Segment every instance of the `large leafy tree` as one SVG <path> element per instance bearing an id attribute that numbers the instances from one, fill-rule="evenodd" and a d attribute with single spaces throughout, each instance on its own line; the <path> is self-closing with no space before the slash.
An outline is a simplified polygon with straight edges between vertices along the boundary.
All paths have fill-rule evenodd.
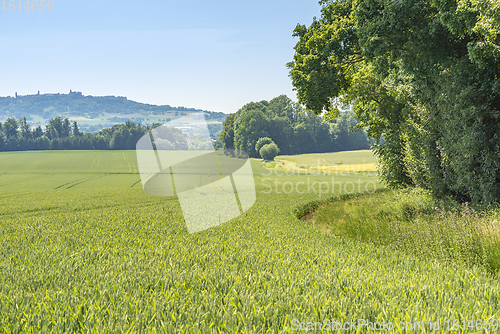
<path id="1" fill-rule="evenodd" d="M 368 149 L 370 148 L 365 131 L 351 131 L 351 129 L 356 128 L 358 122 L 355 118 L 354 112 L 348 109 L 342 112 L 342 116 L 333 121 L 330 126 L 330 131 L 333 141 L 334 148 L 339 151 L 349 150 L 350 149 L 359 150 Z"/>
<path id="2" fill-rule="evenodd" d="M 390 186 L 416 185 L 432 190 L 437 196 L 452 195 L 461 200 L 497 201 L 500 197 L 500 92 L 500 9 L 497 1 L 458 0 L 441 1 L 437 0 L 338 0 L 319 2 L 323 6 L 321 18 L 314 20 L 310 27 L 298 25 L 294 33 L 299 39 L 295 48 L 294 61 L 288 64 L 299 101 L 318 114 L 326 111 L 327 117 L 333 118 L 338 115 L 337 102 L 353 104 L 357 117 L 376 140 L 376 152 L 382 164 L 382 177 Z"/>
<path id="3" fill-rule="evenodd" d="M 19 124 L 17 120 L 13 118 L 8 118 L 3 125 L 3 132 L 5 136 L 4 150 L 5 149 L 9 151 L 13 150 L 12 151 L 17 149 L 19 142 L 19 137 L 18 132 Z"/>
<path id="4" fill-rule="evenodd" d="M 234 143 L 235 149 L 241 150 L 247 153 L 251 157 L 259 158 L 259 153 L 255 151 L 255 146 L 259 138 L 268 136 L 269 119 L 265 112 L 267 105 L 265 102 L 253 103 L 253 102 L 248 104 L 236 115 L 234 123 Z"/>
<path id="5" fill-rule="evenodd" d="M 224 149 L 234 149 L 234 118 L 236 114 L 231 114 L 226 117 L 226 118 L 223 123 L 223 128 L 219 137 Z"/>

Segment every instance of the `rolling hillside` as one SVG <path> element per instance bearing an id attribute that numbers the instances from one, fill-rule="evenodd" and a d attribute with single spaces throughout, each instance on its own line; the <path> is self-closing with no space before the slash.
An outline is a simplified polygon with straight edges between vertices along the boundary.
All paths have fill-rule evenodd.
<path id="1" fill-rule="evenodd" d="M 130 120 L 139 123 L 146 123 L 150 124 L 154 122 L 164 123 L 173 118 L 194 112 L 204 112 L 208 121 L 214 123 L 222 123 L 227 115 L 220 112 L 214 112 L 184 107 L 173 107 L 169 105 L 155 105 L 141 103 L 129 100 L 125 97 L 109 96 L 86 96 L 79 92 L 71 91 L 67 94 L 46 94 L 20 95 L 16 93 L 14 97 L 0 97 L 0 122 L 4 122 L 8 118 L 26 118 L 29 123 L 34 126 L 44 126 L 47 120 L 59 116 L 78 122 L 82 130 L 94 131 Z"/>

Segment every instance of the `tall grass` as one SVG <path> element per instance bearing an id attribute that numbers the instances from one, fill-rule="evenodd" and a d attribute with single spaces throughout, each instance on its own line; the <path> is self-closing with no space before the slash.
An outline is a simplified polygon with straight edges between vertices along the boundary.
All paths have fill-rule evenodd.
<path id="1" fill-rule="evenodd" d="M 337 235 L 386 246 L 412 254 L 422 258 L 433 258 L 448 262 L 472 266 L 481 266 L 492 272 L 497 272 L 500 268 L 500 226 L 498 222 L 500 215 L 499 207 L 475 208 L 468 203 L 458 204 L 451 201 L 436 201 L 427 193 L 421 190 L 409 190 L 389 191 L 385 190 L 372 195 L 340 196 L 324 201 L 316 201 L 298 208 L 295 212 L 298 217 L 308 217 L 310 222 L 324 230 Z"/>

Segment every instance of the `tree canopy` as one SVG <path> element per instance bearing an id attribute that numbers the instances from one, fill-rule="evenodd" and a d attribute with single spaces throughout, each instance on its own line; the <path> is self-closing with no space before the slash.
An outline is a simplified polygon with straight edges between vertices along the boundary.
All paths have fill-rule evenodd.
<path id="1" fill-rule="evenodd" d="M 293 33 L 298 39 L 293 60 L 288 66 L 299 101 L 317 114 L 325 112 L 328 118 L 338 117 L 338 105 L 351 104 L 361 124 L 375 140 L 375 151 L 382 165 L 382 179 L 390 186 L 419 186 L 430 190 L 437 196 L 451 195 L 459 200 L 496 201 L 500 198 L 500 79 L 500 5 L 499 1 L 459 0 L 411 0 L 403 1 L 381 0 L 322 0 L 322 18 L 315 19 L 309 27 L 298 25 Z"/>
<path id="2" fill-rule="evenodd" d="M 223 124 L 223 128 L 219 138 L 224 149 L 232 149 L 243 150 L 251 157 L 257 158 L 261 155 L 259 151 L 262 145 L 258 143 L 259 139 L 267 138 L 276 144 L 281 154 L 294 154 L 328 152 L 346 150 L 365 149 L 370 148 L 366 133 L 362 130 L 355 132 L 350 131 L 359 123 L 354 117 L 354 113 L 348 110 L 340 112 L 341 117 L 329 123 L 323 121 L 321 117 L 307 111 L 283 94 L 269 101 L 251 102 L 245 105 L 234 114 L 228 115 Z"/>
<path id="3" fill-rule="evenodd" d="M 53 119 L 50 119 L 46 127 L 45 132 L 40 126 L 32 130 L 25 118 L 17 120 L 12 118 L 7 119 L 4 124 L 0 124 L 0 151 L 48 150 L 73 150 L 84 149 L 88 150 L 95 149 L 135 149 L 137 141 L 151 128 L 161 124 L 154 124 L 150 127 L 135 123 L 130 121 L 123 124 L 116 125 L 96 133 L 81 133 L 76 122 L 71 125 L 68 118 L 63 119 L 59 116 Z"/>
<path id="4" fill-rule="evenodd" d="M 266 144 L 261 147 L 259 151 L 260 156 L 265 160 L 272 161 L 278 154 L 280 150 L 274 142 L 268 144 Z"/>

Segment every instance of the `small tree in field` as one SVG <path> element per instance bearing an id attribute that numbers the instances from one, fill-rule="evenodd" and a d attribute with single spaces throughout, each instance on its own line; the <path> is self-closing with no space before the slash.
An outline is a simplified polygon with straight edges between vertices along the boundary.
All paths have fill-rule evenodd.
<path id="1" fill-rule="evenodd" d="M 264 160 L 272 161 L 278 155 L 279 151 L 279 149 L 275 143 L 270 143 L 272 144 L 267 144 L 261 147 L 259 152 L 261 156 Z"/>
<path id="2" fill-rule="evenodd" d="M 255 151 L 258 153 L 260 153 L 260 150 L 264 145 L 274 143 L 274 142 L 271 138 L 267 137 L 260 137 L 256 143 L 255 147 Z"/>

